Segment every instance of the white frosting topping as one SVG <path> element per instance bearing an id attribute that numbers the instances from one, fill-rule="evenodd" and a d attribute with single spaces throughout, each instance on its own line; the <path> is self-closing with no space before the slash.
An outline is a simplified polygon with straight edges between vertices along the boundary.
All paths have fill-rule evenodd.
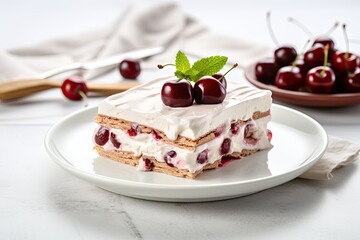
<path id="1" fill-rule="evenodd" d="M 153 80 L 133 88 L 125 92 L 113 95 L 102 101 L 99 105 L 98 113 L 104 115 L 122 119 L 151 127 L 160 130 L 165 133 L 168 138 L 174 140 L 180 135 L 194 140 L 207 133 L 215 129 L 224 123 L 228 124 L 235 119 L 247 120 L 251 118 L 253 113 L 257 111 L 264 112 L 270 109 L 271 103 L 271 92 L 232 82 L 228 82 L 226 99 L 220 104 L 194 104 L 188 107 L 182 107 L 174 108 L 164 105 L 161 99 L 161 90 L 162 86 L 166 81 L 174 79 L 174 77 L 166 77 Z"/>

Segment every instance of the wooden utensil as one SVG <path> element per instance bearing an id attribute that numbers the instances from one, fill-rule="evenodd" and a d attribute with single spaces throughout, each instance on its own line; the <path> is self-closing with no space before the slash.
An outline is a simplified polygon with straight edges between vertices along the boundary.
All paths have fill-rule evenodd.
<path id="1" fill-rule="evenodd" d="M 22 80 L 17 80 L 8 82 L 0 83 L 0 100 L 13 100 L 34 94 L 48 89 L 57 88 L 61 88 L 62 82 L 45 79 L 26 79 Z M 102 94 L 109 95 L 121 92 L 138 85 L 140 83 L 137 81 L 124 81 L 117 83 L 104 83 L 88 82 L 86 83 L 89 90 L 89 92 L 101 93 Z"/>

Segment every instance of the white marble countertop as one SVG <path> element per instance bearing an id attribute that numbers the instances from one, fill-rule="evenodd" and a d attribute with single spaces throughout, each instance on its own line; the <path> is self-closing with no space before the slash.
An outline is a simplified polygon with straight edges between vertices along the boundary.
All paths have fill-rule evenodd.
<path id="1" fill-rule="evenodd" d="M 45 134 L 53 122 L 82 107 L 82 103 L 69 102 L 63 98 L 59 90 L 52 90 L 12 103 L 0 103 L 0 239 L 211 239 L 358 239 L 360 235 L 358 224 L 360 220 L 360 174 L 358 162 L 336 171 L 331 181 L 316 181 L 296 179 L 282 185 L 245 197 L 223 201 L 203 203 L 162 203 L 135 199 L 113 194 L 76 178 L 57 166 L 46 153 L 43 144 Z M 273 10 L 275 28 L 279 37 L 300 47 L 306 38 L 301 32 L 288 34 L 287 28 L 293 27 L 285 21 L 288 15 L 300 19 L 315 32 L 325 32 L 336 20 L 348 23 L 349 38 L 359 39 L 358 16 L 360 2 L 354 1 L 290 1 L 244 1 L 189 1 L 181 3 L 185 10 L 216 31 L 272 47 L 265 25 L 265 11 Z M 142 3 L 146 1 L 116 1 L 111 0 L 93 1 L 36 1 L 5 0 L 0 2 L 0 50 L 27 45 L 52 38 L 104 26 L 114 20 L 130 2 Z M 317 119 L 330 135 L 346 138 L 360 145 L 360 105 L 342 108 L 325 109 L 291 106 Z M 340 46 L 344 46 L 340 31 L 334 34 Z M 140 79 L 151 78 L 155 73 L 145 71 Z M 96 105 L 102 98 L 92 98 L 89 105 Z M 241 69 L 233 74 L 244 81 Z M 359 53 L 360 45 L 352 44 L 353 49 Z M 104 77 L 118 77 L 115 71 Z"/>

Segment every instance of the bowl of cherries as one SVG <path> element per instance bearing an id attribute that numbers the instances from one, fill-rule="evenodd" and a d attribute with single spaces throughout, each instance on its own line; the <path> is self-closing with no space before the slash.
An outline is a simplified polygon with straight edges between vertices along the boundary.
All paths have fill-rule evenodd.
<path id="1" fill-rule="evenodd" d="M 311 47 L 301 54 L 297 53 L 296 49 L 289 45 L 280 46 L 275 50 L 273 58 L 263 59 L 249 66 L 245 70 L 245 77 L 250 83 L 259 88 L 264 89 L 271 90 L 274 99 L 288 103 L 305 106 L 322 107 L 334 107 L 360 104 L 360 59 L 356 54 L 349 52 L 348 48 L 344 51 L 337 50 L 333 40 L 327 36 L 319 36 L 314 39 Z M 346 27 L 344 23 L 343 30 L 347 45 L 348 46 Z M 273 35 L 270 29 L 270 35 Z"/>

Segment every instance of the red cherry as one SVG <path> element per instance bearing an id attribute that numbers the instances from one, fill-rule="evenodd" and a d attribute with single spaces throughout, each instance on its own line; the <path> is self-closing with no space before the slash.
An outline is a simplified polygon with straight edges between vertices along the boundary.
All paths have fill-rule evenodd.
<path id="1" fill-rule="evenodd" d="M 222 143 L 220 149 L 220 153 L 223 155 L 225 155 L 229 153 L 230 151 L 231 143 L 231 139 L 229 138 L 225 138 Z"/>
<path id="2" fill-rule="evenodd" d="M 267 129 L 267 138 L 269 142 L 271 142 L 273 135 L 271 130 Z"/>
<path id="3" fill-rule="evenodd" d="M 329 93 L 334 89 L 335 85 L 335 75 L 331 68 L 330 68 L 326 66 L 319 66 L 314 68 L 310 69 L 306 76 L 306 84 L 310 91 L 316 93 Z"/>
<path id="4" fill-rule="evenodd" d="M 225 98 L 226 94 L 226 90 L 224 86 L 216 79 L 212 77 L 208 76 L 203 78 L 202 78 L 196 82 L 194 86 L 195 100 L 197 103 L 210 104 L 215 104 L 223 102 Z"/>
<path id="5" fill-rule="evenodd" d="M 215 134 L 214 132 L 215 136 L 215 137 L 219 137 L 220 136 L 224 133 L 226 126 L 227 125 L 223 124 L 221 125 L 215 129 Z"/>
<path id="6" fill-rule="evenodd" d="M 121 144 L 116 138 L 116 134 L 112 133 L 110 135 L 110 140 L 114 147 L 116 148 L 120 148 Z"/>
<path id="7" fill-rule="evenodd" d="M 140 124 L 134 123 L 131 126 L 131 128 L 127 130 L 127 134 L 131 137 L 135 137 L 136 136 L 140 133 L 141 133 L 141 127 L 138 125 Z"/>
<path id="8" fill-rule="evenodd" d="M 140 64 L 137 60 L 129 59 L 124 59 L 119 65 L 119 69 L 120 73 L 124 78 L 131 79 L 135 79 L 140 75 L 141 71 Z"/>
<path id="9" fill-rule="evenodd" d="M 169 165 L 170 167 L 174 167 L 175 166 L 171 163 L 172 159 L 176 157 L 177 155 L 177 153 L 173 150 L 172 150 L 168 152 L 164 155 L 164 160 L 168 166 Z"/>
<path id="10" fill-rule="evenodd" d="M 274 55 L 275 63 L 281 67 L 284 66 L 290 65 L 295 59 L 297 55 L 296 49 L 291 46 L 285 46 L 287 45 L 277 48 L 274 52 Z"/>
<path id="11" fill-rule="evenodd" d="M 296 61 L 295 66 L 298 67 L 300 70 L 300 72 L 303 77 L 303 79 L 306 75 L 309 69 L 308 68 L 308 67 L 305 62 L 303 58 L 300 58 Z"/>
<path id="12" fill-rule="evenodd" d="M 213 77 L 218 80 L 221 78 L 220 82 L 221 82 L 225 89 L 227 88 L 227 82 L 223 74 L 219 73 L 217 73 L 212 76 Z"/>
<path id="13" fill-rule="evenodd" d="M 62 83 L 61 89 L 64 96 L 71 100 L 82 100 L 84 96 L 88 93 L 88 89 L 85 82 L 84 81 L 81 77 L 77 76 L 71 76 Z"/>
<path id="14" fill-rule="evenodd" d="M 198 154 L 197 159 L 197 163 L 202 164 L 206 163 L 208 160 L 208 149 L 206 149 L 204 150 Z"/>
<path id="15" fill-rule="evenodd" d="M 161 94 L 161 98 L 164 104 L 171 107 L 184 107 L 192 105 L 194 100 L 194 90 L 190 82 L 186 80 L 178 80 L 174 81 L 169 81 L 165 83 L 162 87 Z"/>
<path id="16" fill-rule="evenodd" d="M 313 46 L 317 44 L 320 44 L 324 46 L 325 48 L 325 46 L 329 46 L 329 56 L 332 56 L 335 51 L 335 44 L 331 37 L 325 36 L 318 36 L 314 41 Z"/>
<path id="17" fill-rule="evenodd" d="M 240 127 L 239 123 L 235 121 L 234 121 L 231 123 L 230 130 L 233 135 L 237 135 L 239 133 Z"/>
<path id="18" fill-rule="evenodd" d="M 153 138 L 157 141 L 162 139 L 162 138 L 157 132 L 153 130 L 152 133 Z"/>
<path id="19" fill-rule="evenodd" d="M 95 135 L 94 140 L 95 138 L 95 143 L 101 146 L 105 145 L 108 142 L 109 138 L 109 129 L 103 126 L 101 126 L 98 130 L 96 134 Z"/>
<path id="20" fill-rule="evenodd" d="M 143 158 L 144 164 L 146 170 L 151 171 L 153 169 L 154 165 L 154 164 L 151 160 L 147 158 Z"/>
<path id="21" fill-rule="evenodd" d="M 273 59 L 263 59 L 256 63 L 255 70 L 256 79 L 261 82 L 268 84 L 272 84 L 274 83 L 277 72 L 279 70 L 279 66 L 275 63 Z"/>
<path id="22" fill-rule="evenodd" d="M 358 64 L 358 58 L 355 54 L 342 52 L 335 52 L 333 55 L 331 63 L 334 70 L 339 73 L 353 73 L 355 70 Z"/>
<path id="23" fill-rule="evenodd" d="M 344 87 L 346 92 L 360 92 L 360 69 L 357 69 L 354 73 L 344 79 Z"/>
<path id="24" fill-rule="evenodd" d="M 310 69 L 314 67 L 323 65 L 324 61 L 325 54 L 324 51 L 325 47 L 321 44 L 314 44 L 309 50 L 305 52 L 304 57 L 304 62 L 308 69 Z"/>
<path id="25" fill-rule="evenodd" d="M 277 48 L 274 52 L 274 59 L 276 64 L 280 67 L 290 65 L 295 59 L 297 55 L 295 48 L 291 46 L 284 45 L 282 46 Z M 279 42 L 275 36 L 275 35 L 272 28 L 271 21 L 271 12 L 267 12 L 267 24 L 268 30 L 273 41 L 277 46 L 279 46 Z"/>
<path id="26" fill-rule="evenodd" d="M 281 67 L 276 76 L 275 83 L 275 84 L 278 88 L 283 89 L 297 91 L 304 83 L 303 77 L 301 73 L 299 68 L 295 66 L 287 66 L 282 68 Z"/>

